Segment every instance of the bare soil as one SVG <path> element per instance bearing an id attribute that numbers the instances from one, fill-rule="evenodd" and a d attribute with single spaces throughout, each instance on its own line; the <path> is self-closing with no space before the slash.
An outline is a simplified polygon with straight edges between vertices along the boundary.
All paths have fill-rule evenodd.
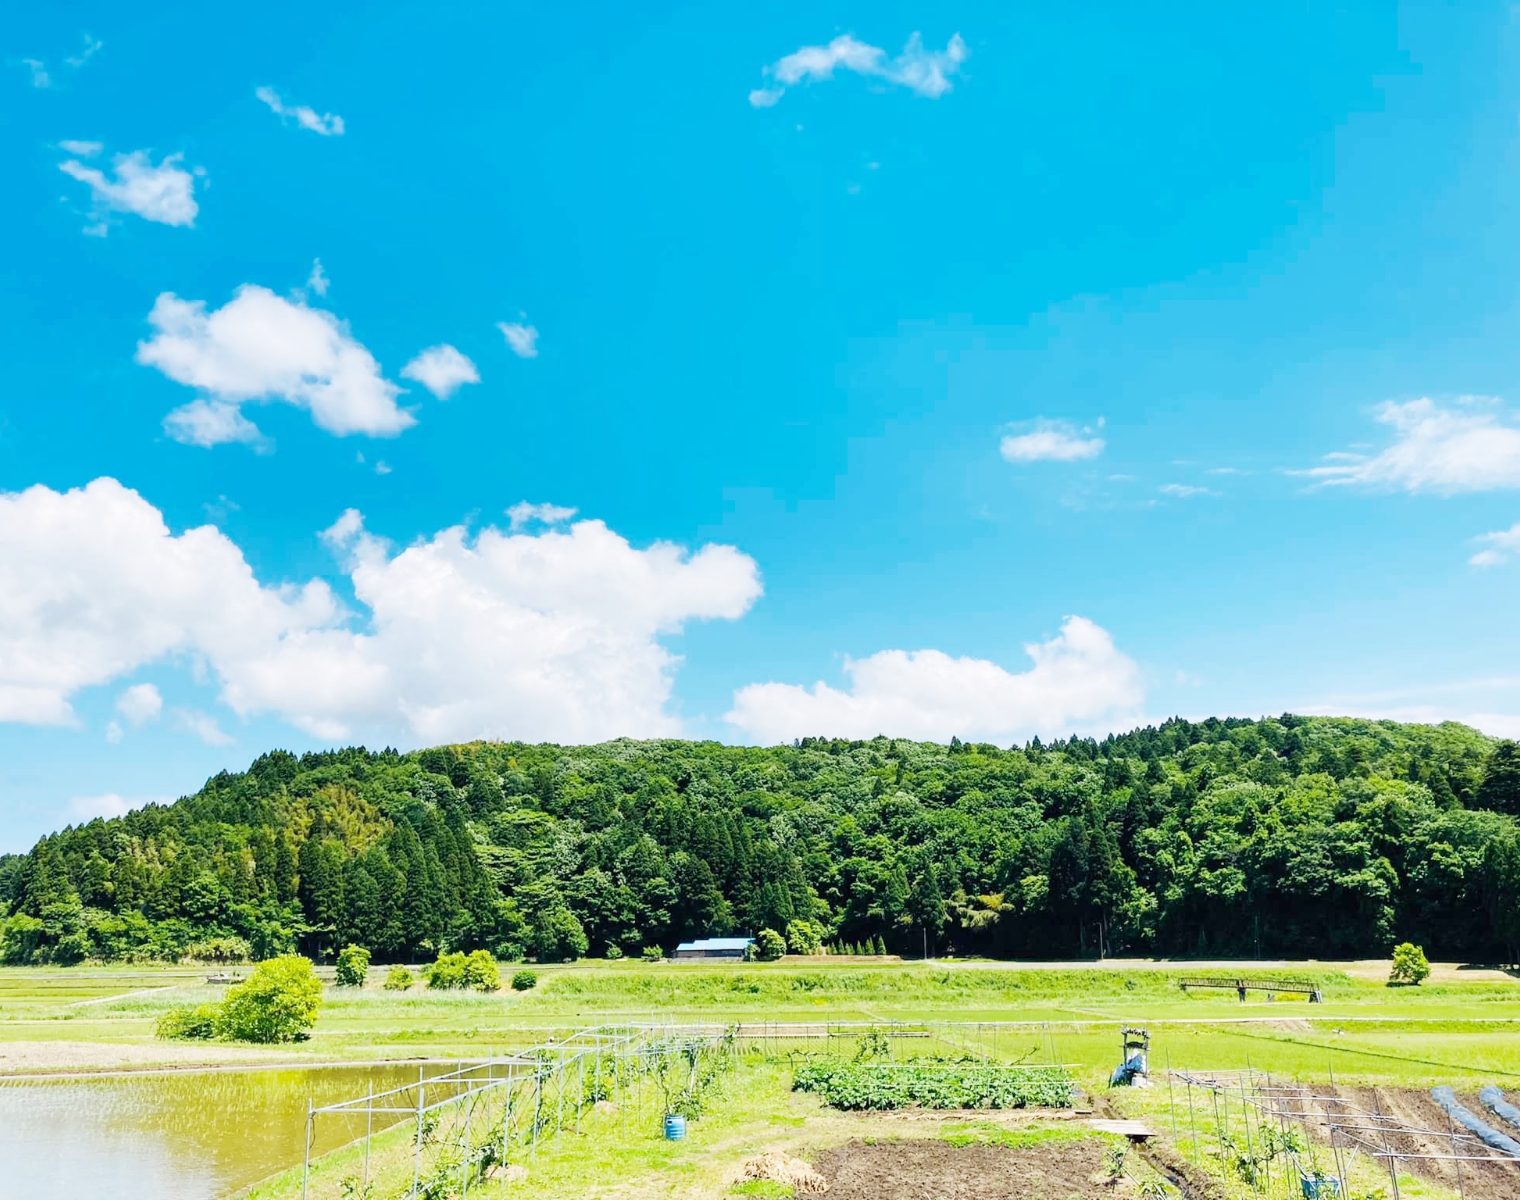
<path id="1" fill-rule="evenodd" d="M 1313 1090 L 1320 1096 L 1334 1095 L 1340 1102 L 1322 1102 L 1306 1124 L 1312 1136 L 1323 1144 L 1328 1140 L 1324 1116 L 1360 1128 L 1358 1153 L 1382 1150 L 1401 1156 L 1400 1170 L 1459 1192 L 1469 1200 L 1511 1200 L 1520 1195 L 1520 1163 L 1488 1148 L 1459 1126 L 1453 1128 L 1446 1113 L 1424 1089 L 1320 1087 Z M 1458 1093 L 1458 1100 L 1468 1109 L 1498 1129 L 1503 1125 L 1489 1115 L 1475 1096 Z M 1386 1170 L 1386 1159 L 1376 1160 L 1380 1169 Z M 1454 1161 L 1454 1154 L 1466 1157 L 1466 1161 Z M 1378 1120 L 1378 1114 L 1392 1119 L 1386 1122 Z M 1374 1133 L 1388 1125 L 1398 1127 Z M 1345 1134 L 1336 1137 L 1344 1145 Z"/>
<path id="2" fill-rule="evenodd" d="M 813 1166 L 828 1180 L 830 1200 L 1091 1200 L 1115 1195 L 1112 1187 L 1092 1180 L 1103 1173 L 1103 1145 L 1098 1139 L 1022 1148 L 993 1145 L 954 1146 L 940 1140 L 918 1139 L 872 1142 L 856 1139 L 817 1155 Z"/>

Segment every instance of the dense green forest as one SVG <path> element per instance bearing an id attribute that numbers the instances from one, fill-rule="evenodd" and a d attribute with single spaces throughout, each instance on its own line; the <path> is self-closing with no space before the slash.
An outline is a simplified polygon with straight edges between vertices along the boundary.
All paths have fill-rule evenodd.
<path id="1" fill-rule="evenodd" d="M 588 748 L 486 742 L 418 751 L 267 753 L 242 774 L 220 773 L 191 797 L 65 830 L 0 863 L 5 962 L 174 958 L 213 938 L 243 938 L 258 958 L 297 948 L 323 958 L 351 941 L 371 948 L 377 961 L 413 960 L 452 948 L 554 959 L 669 945 L 694 935 L 780 928 L 801 917 L 824 924 L 829 941 L 883 940 L 891 951 L 1038 957 L 1120 954 L 1363 957 L 1411 939 L 1439 957 L 1511 962 L 1520 957 L 1520 750 L 1464 727 L 1286 716 L 1262 720 L 1173 721 L 1123 735 L 1002 749 L 990 745 L 812 739 L 777 748 L 621 740 Z"/>

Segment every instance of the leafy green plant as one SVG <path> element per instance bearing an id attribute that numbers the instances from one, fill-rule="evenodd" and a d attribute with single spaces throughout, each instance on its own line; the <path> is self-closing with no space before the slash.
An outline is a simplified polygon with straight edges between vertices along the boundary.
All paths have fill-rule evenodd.
<path id="1" fill-rule="evenodd" d="M 1423 949 L 1406 941 L 1394 948 L 1389 981 L 1390 985 L 1418 986 L 1430 975 L 1431 969 Z"/>
<path id="2" fill-rule="evenodd" d="M 1067 1071 L 1058 1067 L 1010 1067 L 981 1060 L 954 1061 L 926 1060 L 888 1064 L 821 1060 L 796 1069 L 793 1089 L 817 1093 L 832 1107 L 847 1110 L 882 1110 L 918 1106 L 935 1109 L 968 1108 L 1070 1107 L 1074 1084 Z"/>
<path id="3" fill-rule="evenodd" d="M 885 1032 L 873 1026 L 864 1033 L 859 1039 L 853 1061 L 857 1063 L 890 1058 L 891 1044 Z"/>
<path id="4" fill-rule="evenodd" d="M 279 1043 L 304 1040 L 315 1022 L 322 1000 L 322 986 L 310 960 L 300 956 L 286 955 L 258 964 L 248 979 L 230 988 L 220 1010 L 216 1023 L 217 1035 L 225 1039 L 261 1043 Z"/>
<path id="5" fill-rule="evenodd" d="M 661 962 L 664 958 L 664 952 L 662 948 L 658 946 L 644 946 L 640 953 L 640 959 L 645 962 Z"/>
<path id="6" fill-rule="evenodd" d="M 499 968 L 495 960 L 487 950 L 476 950 L 467 955 L 462 952 L 444 953 L 427 969 L 427 982 L 430 989 L 471 989 L 483 991 L 495 991 L 501 986 Z"/>
<path id="7" fill-rule="evenodd" d="M 209 1003 L 195 1006 L 183 1006 L 172 1009 L 162 1015 L 155 1024 L 155 1037 L 168 1040 L 208 1040 L 216 1037 L 218 1020 L 221 1010 L 221 1005 Z"/>
<path id="8" fill-rule="evenodd" d="M 776 961 L 786 954 L 786 942 L 780 933 L 772 929 L 762 929 L 756 934 L 753 946 L 754 958 L 758 961 Z"/>
<path id="9" fill-rule="evenodd" d="M 605 950 L 604 957 L 610 961 L 621 960 L 624 956 L 623 951 L 614 943 L 609 943 Z"/>
<path id="10" fill-rule="evenodd" d="M 365 947 L 355 944 L 350 944 L 338 953 L 334 979 L 339 986 L 354 987 L 362 987 L 365 981 L 370 963 L 370 951 Z"/>
<path id="11" fill-rule="evenodd" d="M 785 939 L 788 950 L 794 954 L 806 956 L 817 955 L 823 953 L 822 928 L 812 921 L 798 919 L 787 923 Z"/>
<path id="12" fill-rule="evenodd" d="M 537 980 L 537 974 L 531 970 L 523 969 L 514 973 L 511 979 L 511 986 L 513 990 L 521 992 L 529 990 L 536 986 Z"/>
<path id="13" fill-rule="evenodd" d="M 397 965 L 390 969 L 383 984 L 384 989 L 390 991 L 404 991 L 412 987 L 415 981 L 413 973 L 405 966 Z"/>

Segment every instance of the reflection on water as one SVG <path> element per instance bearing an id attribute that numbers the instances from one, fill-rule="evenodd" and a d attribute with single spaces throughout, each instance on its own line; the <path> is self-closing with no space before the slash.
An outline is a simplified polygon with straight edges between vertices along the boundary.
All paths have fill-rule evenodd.
<path id="1" fill-rule="evenodd" d="M 212 1071 L 40 1081 L 0 1082 L 0 1200 L 49 1197 L 108 1197 L 120 1200 L 215 1200 L 302 1160 L 308 1098 L 320 1105 L 364 1094 L 371 1083 L 377 1091 L 418 1080 L 418 1066 Z M 346 1127 L 337 1117 L 319 1120 L 317 1154 L 364 1134 L 362 1113 Z M 429 1076 L 452 1067 L 428 1067 Z"/>

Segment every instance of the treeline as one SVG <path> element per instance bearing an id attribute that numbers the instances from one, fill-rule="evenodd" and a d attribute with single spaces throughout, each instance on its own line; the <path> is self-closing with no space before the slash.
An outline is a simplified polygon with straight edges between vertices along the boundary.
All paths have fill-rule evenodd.
<path id="1" fill-rule="evenodd" d="M 1465 727 L 1287 716 L 1262 720 L 1176 721 L 1099 741 L 1078 738 L 1005 750 L 990 745 L 812 739 L 774 749 L 673 741 L 618 741 L 591 747 L 482 743 L 425 750 L 262 755 L 244 774 L 220 773 L 193 796 L 49 835 L 27 855 L 0 862 L 4 962 L 163 959 L 244 944 L 259 959 L 294 950 L 325 959 L 350 942 L 370 948 L 377 962 L 429 960 L 441 951 L 487 949 L 499 957 L 556 960 L 814 921 L 828 943 L 1016 957 L 1067 957 L 1106 954 L 1362 957 L 1410 939 L 1438 957 L 1514 962 L 1520 955 L 1520 751 Z"/>

